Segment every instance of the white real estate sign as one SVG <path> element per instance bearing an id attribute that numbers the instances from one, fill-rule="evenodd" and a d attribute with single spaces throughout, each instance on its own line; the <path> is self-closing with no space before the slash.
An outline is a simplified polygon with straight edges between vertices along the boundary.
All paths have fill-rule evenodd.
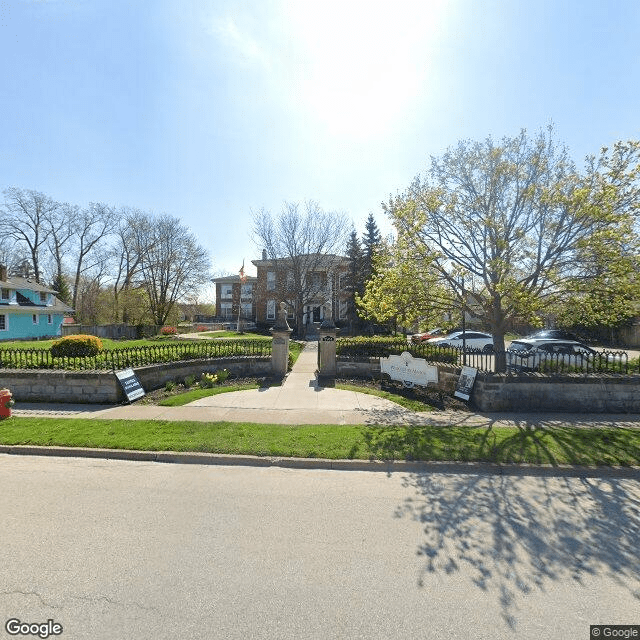
<path id="1" fill-rule="evenodd" d="M 415 385 L 426 386 L 429 382 L 438 383 L 438 370 L 436 366 L 428 365 L 425 359 L 414 358 L 409 352 L 404 352 L 400 355 L 392 355 L 387 358 L 380 358 L 381 372 L 389 375 L 391 379 L 401 381 L 405 387 L 411 388 Z"/>
<path id="2" fill-rule="evenodd" d="M 130 402 L 144 396 L 145 392 L 137 377 L 132 369 L 126 369 L 126 370 L 115 372 L 115 374 L 120 383 L 128 401 Z"/>

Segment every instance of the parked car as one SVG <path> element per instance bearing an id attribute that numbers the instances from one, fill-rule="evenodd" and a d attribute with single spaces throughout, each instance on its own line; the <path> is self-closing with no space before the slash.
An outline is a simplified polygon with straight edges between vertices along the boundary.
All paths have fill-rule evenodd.
<path id="1" fill-rule="evenodd" d="M 539 371 L 546 364 L 551 367 L 559 365 L 566 367 L 575 367 L 581 369 L 594 364 L 598 361 L 611 362 L 620 359 L 620 355 L 608 353 L 601 354 L 592 348 L 578 341 L 545 338 L 539 339 L 524 338 L 519 340 L 512 341 L 507 352 L 507 369 L 513 371 Z"/>
<path id="2" fill-rule="evenodd" d="M 581 339 L 576 335 L 563 329 L 541 329 L 524 337 L 524 339 L 554 339 L 567 340 L 581 342 Z"/>
<path id="3" fill-rule="evenodd" d="M 487 352 L 492 352 L 494 347 L 493 342 L 493 338 L 491 334 L 475 331 L 455 331 L 443 337 L 438 337 L 427 340 L 427 343 L 436 346 L 445 346 L 462 348 L 463 344 L 468 349 L 478 349 Z"/>
<path id="4" fill-rule="evenodd" d="M 440 337 L 445 335 L 445 330 L 441 328 L 435 328 L 424 333 L 420 333 L 412 335 L 411 339 L 413 343 L 420 343 L 435 337 Z"/>

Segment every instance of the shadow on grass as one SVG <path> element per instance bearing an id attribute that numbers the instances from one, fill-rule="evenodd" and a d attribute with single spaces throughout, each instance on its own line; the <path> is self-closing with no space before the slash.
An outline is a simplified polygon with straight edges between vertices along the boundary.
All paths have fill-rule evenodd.
<path id="1" fill-rule="evenodd" d="M 415 489 L 415 495 L 397 508 L 396 516 L 421 522 L 424 537 L 417 550 L 422 563 L 418 580 L 419 587 L 438 590 L 454 573 L 465 575 L 484 597 L 494 600 L 508 630 L 519 631 L 518 612 L 527 608 L 522 602 L 529 594 L 557 590 L 567 585 L 584 588 L 584 598 L 593 598 L 594 584 L 604 592 L 613 586 L 621 590 L 620 597 L 630 600 L 620 607 L 640 606 L 640 555 L 637 550 L 640 537 L 640 489 L 637 480 L 599 477 L 564 477 L 559 473 L 552 477 L 536 477 L 525 472 L 506 475 L 473 473 L 461 474 L 413 474 L 405 477 L 405 485 Z M 539 443 L 542 456 L 547 449 Z M 520 441 L 509 444 L 519 448 Z"/>
<path id="2" fill-rule="evenodd" d="M 588 428 L 576 428 L 568 426 L 546 426 L 536 423 L 521 422 L 510 428 L 494 427 L 491 422 L 486 426 L 430 426 L 410 425 L 397 427 L 367 426 L 362 428 L 362 435 L 369 457 L 388 460 L 474 461 L 496 463 L 520 463 L 552 465 L 614 465 L 633 466 L 640 465 L 640 430 L 610 427 Z"/>

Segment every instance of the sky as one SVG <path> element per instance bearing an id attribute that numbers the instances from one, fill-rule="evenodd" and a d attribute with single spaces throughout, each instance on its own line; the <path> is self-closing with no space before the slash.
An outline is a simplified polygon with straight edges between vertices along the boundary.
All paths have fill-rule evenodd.
<path id="1" fill-rule="evenodd" d="M 391 231 L 380 204 L 426 170 L 430 160 L 463 139 L 479 140 L 517 135 L 523 127 L 533 135 L 551 123 L 576 162 L 619 140 L 640 139 L 640 3 L 636 0 L 288 0 L 0 0 L 0 190 L 12 186 L 43 192 L 57 200 L 84 206 L 93 201 L 177 216 L 194 232 L 211 257 L 213 275 L 237 273 L 242 263 L 261 256 L 251 236 L 252 217 L 263 208 L 276 214 L 285 202 L 316 201 L 323 209 L 347 215 L 360 235 L 370 212 L 385 235 Z"/>

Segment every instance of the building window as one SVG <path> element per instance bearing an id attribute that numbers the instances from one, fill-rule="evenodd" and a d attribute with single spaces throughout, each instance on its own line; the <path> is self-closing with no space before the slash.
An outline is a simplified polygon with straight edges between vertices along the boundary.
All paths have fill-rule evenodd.
<path id="1" fill-rule="evenodd" d="M 267 274 L 267 290 L 270 291 L 275 291 L 276 285 L 276 275 L 274 271 L 268 271 Z"/>
<path id="2" fill-rule="evenodd" d="M 221 303 L 221 314 L 223 318 L 228 319 L 232 317 L 232 303 Z"/>
<path id="3" fill-rule="evenodd" d="M 348 304 L 346 300 L 340 300 L 339 303 L 339 319 L 343 320 L 347 318 Z"/>
<path id="4" fill-rule="evenodd" d="M 221 286 L 221 297 L 224 298 L 228 299 L 233 297 L 233 290 L 232 285 L 229 285 L 225 284 Z"/>
<path id="5" fill-rule="evenodd" d="M 3 300 L 9 300 L 10 296 L 10 292 L 9 289 L 5 288 L 2 288 L 0 294 L 0 299 Z"/>
<path id="6" fill-rule="evenodd" d="M 288 300 L 287 309 L 287 315 L 288 319 L 293 319 L 295 316 L 295 304 L 293 300 Z"/>
<path id="7" fill-rule="evenodd" d="M 241 313 L 243 318 L 246 319 L 251 319 L 252 317 L 252 303 L 245 303 L 243 302 L 241 306 Z"/>
<path id="8" fill-rule="evenodd" d="M 267 303 L 267 320 L 274 320 L 276 316 L 276 301 L 274 300 L 268 300 Z"/>
<path id="9" fill-rule="evenodd" d="M 47 314 L 47 322 L 50 326 L 51 325 L 53 324 L 53 319 L 52 314 Z"/>
<path id="10" fill-rule="evenodd" d="M 247 284 L 243 284 L 241 290 L 241 294 L 243 298 L 251 297 L 253 289 L 253 285 L 254 284 L 251 283 Z"/>
<path id="11" fill-rule="evenodd" d="M 287 290 L 292 290 L 294 287 L 294 274 L 292 270 L 288 270 L 286 276 L 286 284 Z"/>
<path id="12" fill-rule="evenodd" d="M 8 329 L 8 317 L 4 314 L 0 314 L 0 331 L 7 331 Z"/>
<path id="13" fill-rule="evenodd" d="M 32 314 L 32 323 L 35 325 L 37 325 L 39 321 L 38 315 L 36 314 Z"/>
<path id="14" fill-rule="evenodd" d="M 41 304 L 46 304 L 48 299 L 48 294 L 45 292 L 40 292 L 39 295 L 39 299 Z"/>
<path id="15" fill-rule="evenodd" d="M 346 290 L 348 286 L 349 274 L 345 272 L 341 272 L 339 275 L 339 289 L 342 290 Z"/>

